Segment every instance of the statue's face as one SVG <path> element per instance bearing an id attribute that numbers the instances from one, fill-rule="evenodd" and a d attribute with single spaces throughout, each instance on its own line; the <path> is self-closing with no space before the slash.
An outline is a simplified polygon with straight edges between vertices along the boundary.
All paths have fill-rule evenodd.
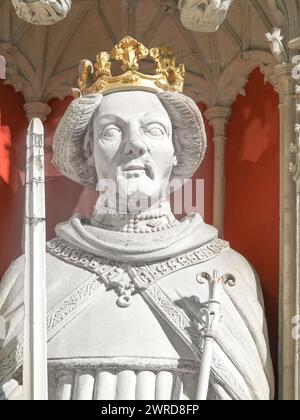
<path id="1" fill-rule="evenodd" d="M 94 118 L 94 144 L 93 148 L 95 164 L 98 177 L 102 182 L 108 180 L 114 183 L 121 199 L 127 198 L 134 195 L 152 199 L 159 196 L 164 185 L 169 181 L 173 165 L 176 161 L 172 138 L 172 125 L 167 112 L 156 95 L 151 93 L 139 91 L 113 93 L 105 96 Z"/>

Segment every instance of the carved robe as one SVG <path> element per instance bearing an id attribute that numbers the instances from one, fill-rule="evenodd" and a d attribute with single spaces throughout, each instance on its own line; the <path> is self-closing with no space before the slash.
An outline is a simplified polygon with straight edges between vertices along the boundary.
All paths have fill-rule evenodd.
<path id="1" fill-rule="evenodd" d="M 217 268 L 236 277 L 236 287 L 224 289 L 221 308 L 224 317 L 217 335 L 210 379 L 209 399 L 252 400 L 273 398 L 273 373 L 269 350 L 262 295 L 257 277 L 246 260 L 230 248 L 228 243 L 217 238 L 217 231 L 204 223 L 199 215 L 190 215 L 178 225 L 162 232 L 139 234 L 113 232 L 92 226 L 89 222 L 77 216 L 57 227 L 57 237 L 48 243 L 47 268 L 48 334 L 49 399 L 195 399 L 201 356 L 201 326 L 197 317 L 200 309 L 208 300 L 208 285 L 197 282 L 197 273 L 210 272 Z M 0 350 L 0 382 L 2 386 L 2 398 L 21 398 L 20 375 L 22 363 L 23 305 L 23 282 L 24 258 L 20 257 L 11 267 L 0 285 L 0 315 L 6 320 L 7 334 Z"/>

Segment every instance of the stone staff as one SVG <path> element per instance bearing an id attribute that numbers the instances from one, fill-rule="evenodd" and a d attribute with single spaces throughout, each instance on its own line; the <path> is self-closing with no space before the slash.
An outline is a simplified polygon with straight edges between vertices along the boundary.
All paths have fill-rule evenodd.
<path id="1" fill-rule="evenodd" d="M 210 375 L 213 358 L 215 339 L 222 316 L 220 312 L 221 298 L 221 294 L 224 286 L 228 286 L 233 287 L 235 284 L 235 279 L 232 275 L 228 274 L 221 276 L 220 270 L 214 270 L 212 275 L 208 273 L 201 273 L 197 276 L 197 280 L 201 285 L 207 280 L 209 287 L 209 300 L 206 307 L 201 308 L 199 315 L 199 320 L 202 326 L 203 344 L 203 348 L 200 368 L 198 384 L 196 396 L 196 400 L 206 400 L 208 394 Z"/>
<path id="2" fill-rule="evenodd" d="M 23 375 L 23 396 L 25 400 L 47 400 L 48 396 L 47 363 L 47 338 L 46 307 L 46 270 L 45 266 L 46 256 L 45 215 L 45 187 L 44 164 L 44 131 L 42 123 L 38 118 L 33 118 L 30 123 L 27 134 L 26 179 L 25 229 L 25 265 L 24 298 L 25 315 L 24 324 L 24 352 Z"/>

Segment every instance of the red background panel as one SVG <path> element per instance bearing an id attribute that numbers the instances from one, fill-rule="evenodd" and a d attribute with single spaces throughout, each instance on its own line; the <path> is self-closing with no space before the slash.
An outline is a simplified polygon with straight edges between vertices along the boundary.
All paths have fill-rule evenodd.
<path id="1" fill-rule="evenodd" d="M 278 332 L 278 305 L 279 283 L 279 118 L 278 97 L 271 85 L 265 84 L 259 70 L 255 70 L 252 74 L 246 87 L 246 97 L 239 96 L 233 106 L 231 122 L 228 127 L 228 141 L 226 151 L 226 198 L 225 221 L 225 238 L 230 241 L 231 246 L 245 256 L 254 267 L 260 277 L 265 300 L 267 318 L 273 358 L 276 363 Z"/>

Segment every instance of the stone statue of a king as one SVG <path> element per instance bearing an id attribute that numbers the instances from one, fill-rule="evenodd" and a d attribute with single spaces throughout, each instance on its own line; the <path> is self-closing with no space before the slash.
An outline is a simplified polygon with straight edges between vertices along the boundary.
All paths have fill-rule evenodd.
<path id="1" fill-rule="evenodd" d="M 266 328 L 263 299 L 258 278 L 250 264 L 219 237 L 215 228 L 204 223 L 199 214 L 190 214 L 178 222 L 170 208 L 166 184 L 183 183 L 192 176 L 202 161 L 206 147 L 206 137 L 201 113 L 195 103 L 183 93 L 184 65 L 177 67 L 171 51 L 167 46 L 149 49 L 127 36 L 108 53 L 103 51 L 97 55 L 96 62 L 82 61 L 78 89 L 74 90 L 75 98 L 61 120 L 54 137 L 54 163 L 63 174 L 79 184 L 98 190 L 100 194 L 91 219 L 78 215 L 56 226 L 56 238 L 47 243 L 47 311 L 49 398 L 61 400 L 146 399 L 195 399 L 203 351 L 203 308 L 207 308 L 211 293 L 210 284 L 200 279 L 213 277 L 215 272 L 235 279 L 235 287 L 222 287 L 220 299 L 223 318 L 214 337 L 214 347 L 211 360 L 207 400 L 257 400 L 273 398 L 273 373 Z M 0 369 L 1 399 L 16 399 L 22 396 L 24 257 L 20 256 L 10 267 L 0 284 L 0 315 L 6 324 L 6 333 L 0 344 Z M 142 59 L 152 60 L 156 68 L 155 74 L 144 74 L 140 68 Z M 121 61 L 123 73 L 117 76 L 111 74 L 111 60 Z"/>

